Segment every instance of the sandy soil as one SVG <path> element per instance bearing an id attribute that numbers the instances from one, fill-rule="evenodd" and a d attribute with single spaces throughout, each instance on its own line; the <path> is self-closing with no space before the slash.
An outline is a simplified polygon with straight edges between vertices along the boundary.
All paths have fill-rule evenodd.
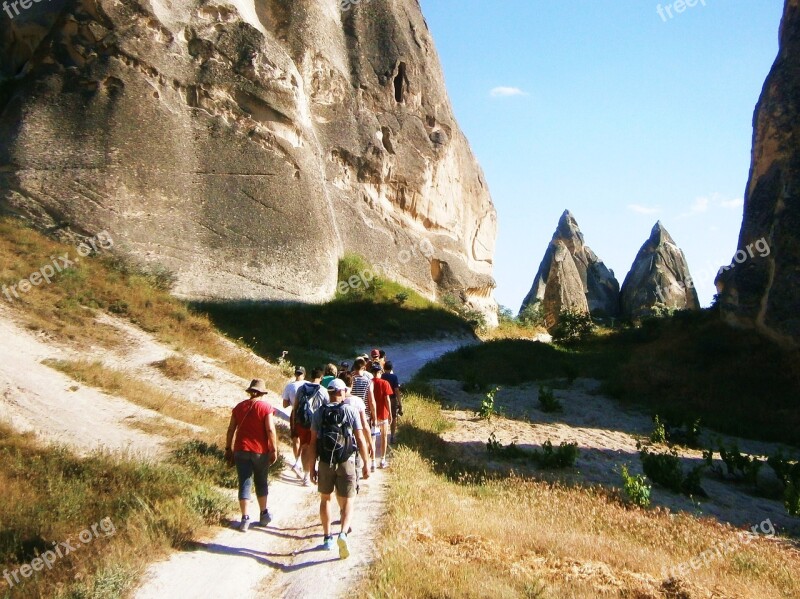
<path id="1" fill-rule="evenodd" d="M 384 508 L 383 503 L 386 481 L 385 472 L 379 471 L 361 483 L 350 538 L 351 557 L 346 562 L 339 559 L 337 549 L 329 553 L 321 549 L 323 537 L 318 515 L 319 501 L 315 488 L 302 486 L 300 479 L 287 468 L 278 479 L 270 483 L 269 505 L 275 519 L 267 528 L 254 527 L 244 534 L 233 528 L 237 522 L 232 521 L 229 528 L 219 530 L 213 537 L 197 542 L 193 551 L 176 553 L 165 561 L 153 564 L 141 579 L 145 582 L 135 594 L 136 599 L 161 599 L 165 597 L 180 597 L 184 599 L 238 599 L 270 596 L 289 598 L 316 597 L 323 588 L 327 597 L 345 597 L 348 588 L 365 570 L 362 566 L 374 560 L 376 525 Z M 294 461 L 290 450 L 283 454 L 290 465 Z M 257 505 L 251 504 L 250 515 L 258 513 Z M 338 517 L 338 508 L 333 508 L 334 517 Z M 235 491 L 230 500 L 235 504 Z"/>
<path id="2" fill-rule="evenodd" d="M 580 453 L 574 472 L 565 475 L 577 482 L 621 487 L 620 467 L 627 463 L 630 473 L 641 474 L 642 469 L 636 446 L 637 440 L 647 438 L 653 427 L 650 415 L 623 406 L 599 394 L 597 380 L 579 379 L 567 389 L 553 391 L 564 407 L 563 413 L 547 414 L 538 409 L 538 385 L 502 388 L 495 398 L 495 407 L 506 416 L 487 421 L 478 419 L 475 412 L 479 407 L 482 395 L 464 392 L 457 381 L 438 380 L 432 382 L 453 409 L 445 412 L 456 424 L 455 428 L 443 434 L 443 438 L 460 446 L 465 457 L 483 464 L 487 460 L 486 442 L 492 433 L 504 445 L 514 442 L 523 449 L 539 449 L 548 438 L 555 446 L 564 441 L 578 443 Z M 754 496 L 744 484 L 726 480 L 709 473 L 702 479 L 702 486 L 710 497 L 693 500 L 657 487 L 652 490 L 653 504 L 698 515 L 713 517 L 738 527 L 750 527 L 769 518 L 778 529 L 800 535 L 800 521 L 788 515 L 781 501 Z M 729 446 L 735 441 L 743 453 L 767 456 L 782 448 L 785 455 L 795 455 L 797 451 L 779 444 L 758 442 L 705 431 L 702 441 L 705 446 L 714 446 L 718 437 Z M 685 470 L 700 463 L 703 452 L 686 448 L 678 450 Z M 511 466 L 518 472 L 535 473 L 539 471 L 523 462 L 489 461 L 489 468 L 507 468 Z M 766 486 L 777 483 L 771 469 L 766 466 L 761 471 L 760 482 Z M 724 467 L 717 457 L 714 464 Z"/>

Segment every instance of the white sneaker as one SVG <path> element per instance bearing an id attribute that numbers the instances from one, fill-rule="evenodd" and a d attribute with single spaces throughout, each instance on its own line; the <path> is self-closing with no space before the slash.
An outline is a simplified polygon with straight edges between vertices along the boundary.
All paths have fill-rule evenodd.
<path id="1" fill-rule="evenodd" d="M 388 467 L 388 463 L 385 459 L 381 461 L 380 466 L 381 469 L 384 469 Z"/>
<path id="2" fill-rule="evenodd" d="M 371 472 L 375 472 L 376 468 L 376 465 L 375 460 L 372 460 L 371 463 Z"/>
<path id="3" fill-rule="evenodd" d="M 243 516 L 241 520 L 238 528 L 240 532 L 246 533 L 248 531 L 250 524 L 250 517 L 248 516 Z"/>
<path id="4" fill-rule="evenodd" d="M 311 486 L 308 473 L 304 477 L 302 482 L 303 486 L 307 487 Z"/>

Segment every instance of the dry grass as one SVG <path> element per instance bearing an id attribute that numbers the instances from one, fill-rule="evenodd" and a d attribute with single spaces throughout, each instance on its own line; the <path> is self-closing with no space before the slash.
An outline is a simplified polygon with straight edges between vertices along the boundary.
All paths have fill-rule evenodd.
<path id="1" fill-rule="evenodd" d="M 56 275 L 50 284 L 41 284 L 16 298 L 9 292 L 12 302 L 0 295 L 0 300 L 10 307 L 28 328 L 44 332 L 60 342 L 66 342 L 79 346 L 97 345 L 108 348 L 116 347 L 120 341 L 118 331 L 113 327 L 97 323 L 95 316 L 99 310 L 127 319 L 169 346 L 193 351 L 218 360 L 222 367 L 243 378 L 249 379 L 264 370 L 264 363 L 256 359 L 243 347 L 222 337 L 205 315 L 196 313 L 185 304 L 168 293 L 161 278 L 132 267 L 109 253 L 84 258 L 74 267 Z M 57 241 L 27 227 L 18 219 L 0 218 L 0 287 L 15 285 L 52 261 L 51 257 L 67 254 L 72 258 L 78 256 L 74 244 Z"/>
<path id="2" fill-rule="evenodd" d="M 202 408 L 120 371 L 108 367 L 99 362 L 92 362 L 84 360 L 49 360 L 44 363 L 81 383 L 120 396 L 137 405 L 154 411 L 163 416 L 204 428 L 205 432 L 198 436 L 218 441 L 227 424 L 230 411 L 221 409 L 213 410 Z M 154 423 L 147 423 L 139 426 L 153 427 Z M 167 422 L 161 424 L 174 427 Z"/>
<path id="3" fill-rule="evenodd" d="M 382 530 L 379 561 L 372 567 L 365 591 L 379 597 L 500 597 L 593 598 L 600 597 L 788 597 L 800 597 L 800 554 L 785 544 L 763 539 L 754 540 L 693 573 L 678 583 L 668 583 L 661 571 L 690 560 L 721 541 L 737 541 L 737 531 L 712 521 L 657 510 L 647 511 L 628 508 L 605 490 L 566 486 L 517 477 L 489 479 L 475 474 L 458 475 L 445 464 L 450 458 L 432 438 L 445 426 L 434 403 L 410 394 L 404 402 L 408 417 L 402 427 L 399 440 L 408 444 L 396 450 L 387 502 L 392 507 Z"/>
<path id="4" fill-rule="evenodd" d="M 160 360 L 149 364 L 158 369 L 168 378 L 178 381 L 184 381 L 197 376 L 197 372 L 185 357 L 178 355 L 172 355 Z"/>

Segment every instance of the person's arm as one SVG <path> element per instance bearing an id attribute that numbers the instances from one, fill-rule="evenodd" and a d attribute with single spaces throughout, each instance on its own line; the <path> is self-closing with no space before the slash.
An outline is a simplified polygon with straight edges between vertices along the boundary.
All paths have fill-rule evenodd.
<path id="1" fill-rule="evenodd" d="M 396 399 L 397 403 L 398 411 L 398 416 L 403 416 L 402 399 L 401 385 L 398 385 L 395 390 Z"/>
<path id="2" fill-rule="evenodd" d="M 288 408 L 291 404 L 289 393 L 289 386 L 287 385 L 284 389 L 282 396 L 283 402 L 283 406 L 284 408 Z"/>
<path id="3" fill-rule="evenodd" d="M 265 421 L 265 425 L 268 442 L 268 447 L 272 448 L 270 460 L 270 466 L 276 463 L 278 454 L 277 435 L 272 411 L 269 411 L 266 416 Z"/>
<path id="4" fill-rule="evenodd" d="M 367 388 L 367 398 L 369 409 L 369 413 L 371 414 L 373 423 L 376 419 L 376 404 L 373 389 L 372 383 L 370 383 Z"/>
<path id="5" fill-rule="evenodd" d="M 362 479 L 368 479 L 370 474 L 369 463 L 369 454 L 366 441 L 364 435 L 364 430 L 358 429 L 355 433 L 359 452 L 361 457 L 362 467 Z"/>
<path id="6" fill-rule="evenodd" d="M 237 428 L 237 424 L 235 418 L 232 413 L 227 431 L 226 438 L 225 451 L 232 451 L 232 448 L 235 432 Z"/>
<path id="7" fill-rule="evenodd" d="M 310 478 L 312 483 L 317 484 L 318 480 L 317 459 L 318 456 L 317 451 L 317 432 L 312 427 L 312 431 L 310 441 L 310 445 L 308 449 L 311 457 L 311 467 Z"/>

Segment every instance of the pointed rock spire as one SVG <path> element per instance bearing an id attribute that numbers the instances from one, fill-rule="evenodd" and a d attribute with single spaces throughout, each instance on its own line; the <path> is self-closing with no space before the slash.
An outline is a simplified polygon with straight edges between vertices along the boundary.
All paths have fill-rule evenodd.
<path id="1" fill-rule="evenodd" d="M 675 242 L 661 222 L 655 224 L 648 239 L 640 249 L 622 286 L 620 296 L 621 314 L 627 318 L 638 319 L 653 313 L 655 308 L 682 309 L 696 310 L 700 308 L 699 302 L 684 254 Z"/>
<path id="2" fill-rule="evenodd" d="M 522 304 L 521 311 L 529 305 L 539 302 L 544 302 L 545 318 L 548 323 L 556 321 L 559 309 L 564 308 L 580 309 L 600 316 L 613 316 L 618 313 L 619 295 L 619 284 L 613 274 L 589 247 L 585 243 L 584 237 L 575 218 L 569 210 L 565 210 L 559 220 L 558 225 L 538 270 L 531 289 Z M 573 270 L 569 265 L 559 264 L 557 257 L 564 260 L 568 258 L 578 275 L 577 280 L 572 276 Z M 583 303 L 576 299 L 580 293 L 585 297 Z M 556 287 L 548 296 L 548 289 L 551 285 Z M 550 297 L 551 301 L 545 301 L 546 297 Z"/>

